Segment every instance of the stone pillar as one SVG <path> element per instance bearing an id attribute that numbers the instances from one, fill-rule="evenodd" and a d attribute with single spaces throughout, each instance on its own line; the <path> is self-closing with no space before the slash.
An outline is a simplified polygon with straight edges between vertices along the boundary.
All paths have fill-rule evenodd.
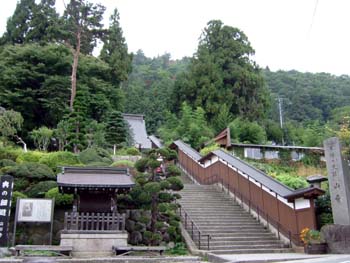
<path id="1" fill-rule="evenodd" d="M 342 225 L 350 225 L 350 172 L 349 165 L 348 161 L 343 158 L 341 154 L 341 148 L 340 143 L 338 138 L 334 137 L 324 141 L 324 147 L 327 166 L 328 173 L 329 187 L 330 192 L 334 223 Z"/>

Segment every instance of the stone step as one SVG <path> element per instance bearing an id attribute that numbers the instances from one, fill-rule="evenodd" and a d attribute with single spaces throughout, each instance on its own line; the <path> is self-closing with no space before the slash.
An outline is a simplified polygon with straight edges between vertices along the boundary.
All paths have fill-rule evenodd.
<path id="1" fill-rule="evenodd" d="M 184 188 L 180 193 L 182 197 L 179 202 L 183 209 L 195 223 L 201 231 L 201 243 L 206 245 L 208 241 L 205 235 L 210 234 L 210 250 L 217 254 L 240 253 L 264 253 L 287 252 L 291 250 L 285 249 L 286 245 L 279 240 L 251 215 L 225 193 L 212 186 L 190 185 L 186 184 Z M 187 230 L 191 235 L 191 225 L 188 224 Z M 204 245 L 202 249 L 206 249 Z"/>
<path id="2" fill-rule="evenodd" d="M 273 234 L 267 231 L 263 231 L 257 232 L 252 233 L 251 231 L 232 231 L 228 232 L 208 231 L 202 231 L 202 233 L 203 235 L 208 234 L 214 239 L 219 238 L 228 238 L 226 237 L 235 238 L 261 238 L 270 237 L 272 236 L 276 239 L 273 235 Z"/>
<path id="3" fill-rule="evenodd" d="M 217 245 L 210 243 L 210 249 L 213 250 L 217 250 L 236 249 L 277 249 L 281 249 L 286 248 L 286 246 L 280 243 L 281 244 L 273 244 L 275 243 L 269 244 L 271 243 L 265 244 L 258 244 L 254 245 L 248 244 L 226 245 Z"/>
<path id="4" fill-rule="evenodd" d="M 208 234 L 216 236 L 219 235 L 231 234 L 240 235 L 245 235 L 250 234 L 250 236 L 254 236 L 255 234 L 270 233 L 265 229 L 263 228 L 259 229 L 245 228 L 239 229 L 241 228 L 228 228 L 216 229 L 210 228 L 206 229 L 204 228 L 200 228 L 200 231 L 204 234 Z M 253 233 L 251 232 L 254 231 Z"/>
<path id="5" fill-rule="evenodd" d="M 293 252 L 293 250 L 288 248 L 268 248 L 270 249 L 265 248 L 261 248 L 257 249 L 253 248 L 245 249 L 228 249 L 212 250 L 210 247 L 210 251 L 215 254 L 253 254 L 276 253 L 284 253 Z"/>
<path id="6" fill-rule="evenodd" d="M 285 247 L 284 243 L 283 245 L 279 240 L 263 240 L 245 241 L 219 241 L 210 239 L 210 245 L 213 246 L 233 246 L 237 245 L 244 246 L 249 246 L 251 247 L 257 245 L 274 245 L 277 247 L 281 247 L 279 246 Z"/>
<path id="7" fill-rule="evenodd" d="M 271 234 L 272 235 L 265 235 L 256 236 L 258 235 L 252 236 L 244 236 L 238 237 L 230 235 L 226 236 L 215 236 L 211 235 L 211 242 L 254 242 L 261 242 L 276 241 L 276 237 Z"/>

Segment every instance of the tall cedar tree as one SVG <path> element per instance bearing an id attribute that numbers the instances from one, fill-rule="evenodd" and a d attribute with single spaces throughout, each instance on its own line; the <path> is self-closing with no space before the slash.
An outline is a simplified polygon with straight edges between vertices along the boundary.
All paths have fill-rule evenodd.
<path id="1" fill-rule="evenodd" d="M 7 21 L 6 31 L 1 39 L 1 44 L 18 44 L 31 43 L 33 42 L 43 44 L 58 39 L 58 32 L 59 34 L 58 24 L 59 16 L 55 9 L 55 0 L 41 0 L 37 5 L 34 0 L 21 0 L 17 5 L 13 15 Z"/>
<path id="2" fill-rule="evenodd" d="M 191 107 L 195 108 L 199 106 L 203 107 L 210 121 L 215 120 L 221 110 L 221 106 L 225 104 L 229 108 L 229 112 L 236 116 L 240 116 L 250 119 L 258 119 L 264 116 L 266 107 L 268 104 L 268 98 L 264 82 L 259 69 L 254 62 L 250 60 L 250 56 L 255 53 L 244 33 L 236 28 L 224 25 L 220 20 L 213 20 L 208 23 L 201 36 L 197 52 L 193 58 L 189 67 L 189 71 L 176 80 L 173 96 L 174 110 L 178 112 L 182 102 L 187 101 Z"/>
<path id="3" fill-rule="evenodd" d="M 100 54 L 100 58 L 104 61 L 110 66 L 111 70 L 112 84 L 118 87 L 121 82 L 127 80 L 129 73 L 131 72 L 132 54 L 128 54 L 128 48 L 124 38 L 122 30 L 119 23 L 119 14 L 117 9 L 114 9 L 114 11 L 110 18 L 110 23 L 109 28 L 106 33 L 103 39 L 104 44 Z"/>
<path id="4" fill-rule="evenodd" d="M 77 71 L 80 53 L 91 54 L 97 42 L 97 39 L 102 37 L 103 31 L 103 24 L 101 23 L 105 9 L 105 7 L 99 4 L 92 4 L 85 0 L 71 0 L 66 9 L 63 16 L 64 29 L 63 31 L 65 42 L 71 49 L 73 54 L 73 60 L 71 78 L 71 88 L 70 107 L 70 111 L 74 111 L 74 102 L 76 94 L 77 78 Z"/>

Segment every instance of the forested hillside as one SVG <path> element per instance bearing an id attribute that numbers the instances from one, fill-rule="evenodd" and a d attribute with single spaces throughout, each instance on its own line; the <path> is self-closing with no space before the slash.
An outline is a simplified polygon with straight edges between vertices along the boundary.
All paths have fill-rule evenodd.
<path id="1" fill-rule="evenodd" d="M 171 54 L 166 54 L 153 58 L 146 57 L 140 49 L 133 57 L 132 67 L 132 71 L 128 78 L 128 80 L 123 83 L 122 88 L 126 97 L 125 112 L 130 113 L 141 113 L 145 115 L 148 133 L 155 133 L 165 120 L 165 115 L 171 101 L 170 97 L 173 91 L 175 81 L 179 73 L 186 71 L 189 63 L 190 59 L 185 57 L 181 60 L 171 60 Z"/>
<path id="2" fill-rule="evenodd" d="M 335 76 L 328 73 L 302 73 L 295 70 L 293 71 L 281 71 L 273 72 L 267 69 L 264 69 L 263 73 L 268 87 L 274 100 L 274 117 L 276 117 L 277 107 L 276 103 L 278 97 L 282 99 L 283 110 L 286 119 L 293 120 L 300 122 L 312 120 L 317 120 L 321 122 L 325 122 L 331 120 L 332 116 L 332 110 L 349 105 L 350 99 L 350 77 L 346 75 L 340 76 Z"/>

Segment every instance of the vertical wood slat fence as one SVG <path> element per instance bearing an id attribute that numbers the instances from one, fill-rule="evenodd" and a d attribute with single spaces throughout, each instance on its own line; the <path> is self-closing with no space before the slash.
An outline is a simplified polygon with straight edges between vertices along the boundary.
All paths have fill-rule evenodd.
<path id="1" fill-rule="evenodd" d="M 64 231 L 70 230 L 79 231 L 101 231 L 99 232 L 108 231 L 125 231 L 125 214 L 111 213 L 87 213 L 69 212 L 71 213 L 66 212 L 64 219 Z"/>

